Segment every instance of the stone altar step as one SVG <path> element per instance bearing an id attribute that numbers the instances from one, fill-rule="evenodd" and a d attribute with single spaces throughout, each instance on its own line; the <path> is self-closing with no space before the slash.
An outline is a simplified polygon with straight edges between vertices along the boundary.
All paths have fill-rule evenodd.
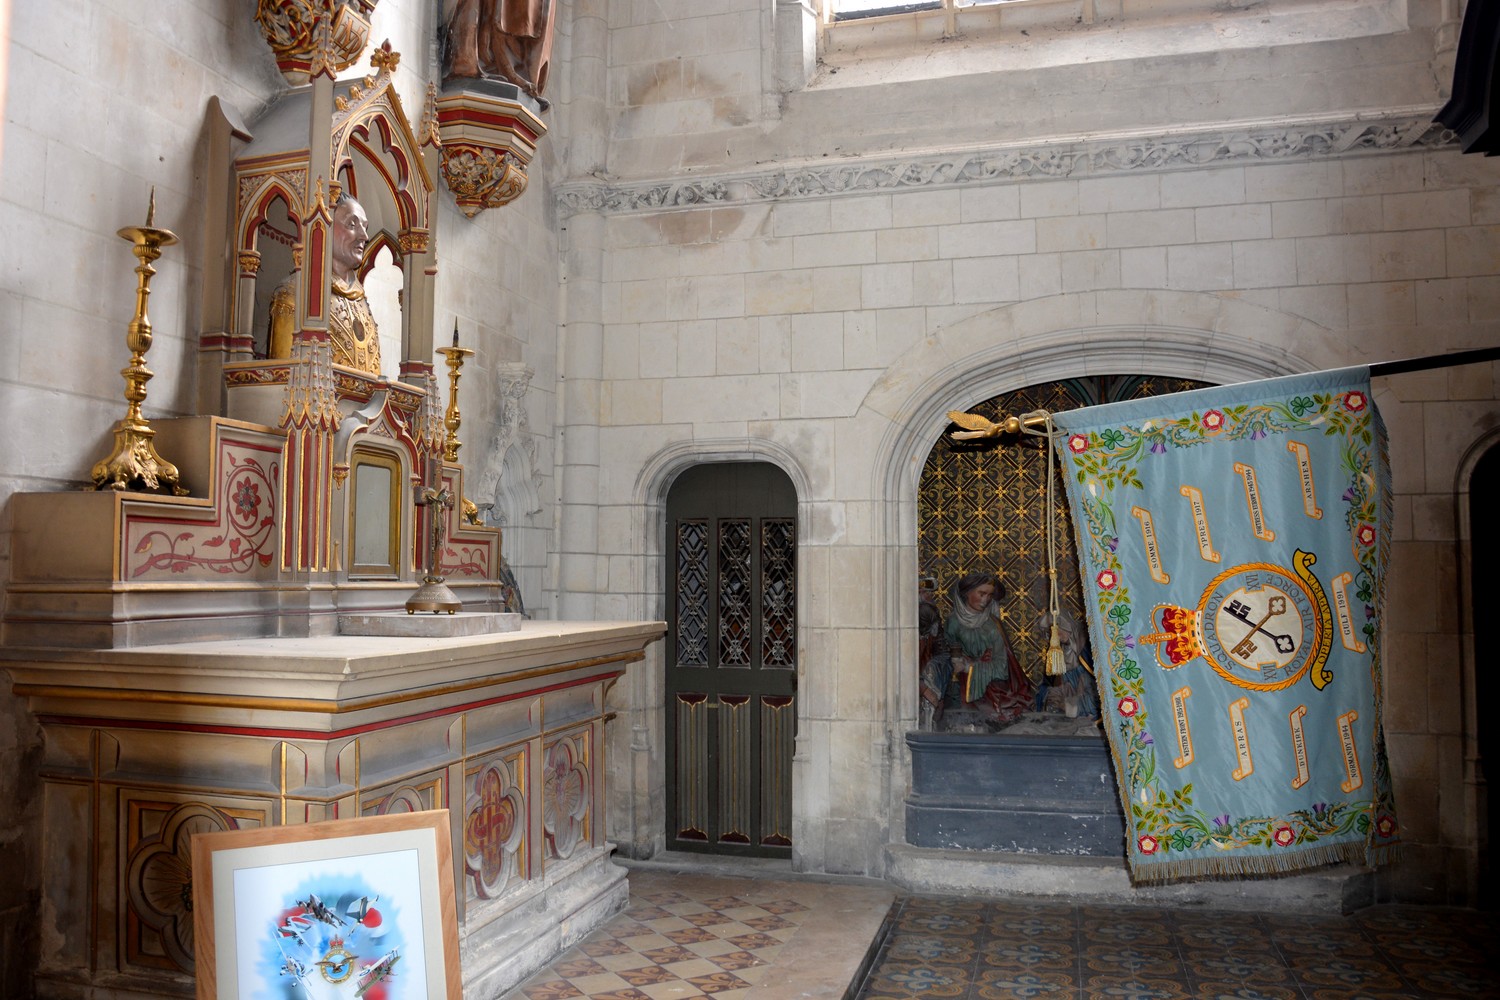
<path id="1" fill-rule="evenodd" d="M 1374 871 L 1367 868 L 1345 864 L 1293 875 L 1248 879 L 1205 880 L 1167 885 L 1136 886 L 1131 883 L 1123 857 L 1082 857 L 934 849 L 895 844 L 886 847 L 886 879 L 909 892 L 986 897 L 1031 897 L 1091 903 L 1295 913 L 1349 913 L 1374 903 Z"/>

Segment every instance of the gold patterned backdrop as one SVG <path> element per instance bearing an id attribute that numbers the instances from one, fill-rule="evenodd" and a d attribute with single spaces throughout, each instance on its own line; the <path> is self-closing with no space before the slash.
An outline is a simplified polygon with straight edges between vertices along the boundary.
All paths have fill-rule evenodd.
<path id="1" fill-rule="evenodd" d="M 922 576 L 936 580 L 939 609 L 946 621 L 951 606 L 949 590 L 957 578 L 971 571 L 995 572 L 1007 591 L 1000 612 L 1018 660 L 1034 682 L 1042 679 L 1048 635 L 1040 622 L 1049 605 L 1046 565 L 1046 474 L 1059 475 L 1040 438 L 1025 435 L 969 444 L 952 441 L 946 434 L 958 428 L 949 425 L 928 455 L 918 489 L 919 565 Z M 1039 409 L 1054 411 L 1199 388 L 1209 383 L 1141 375 L 1116 375 L 1071 379 L 1034 385 L 991 398 L 967 410 L 995 420 Z M 1060 607 L 1082 618 L 1082 602 L 1073 533 L 1062 481 L 1055 479 L 1054 527 L 1059 563 Z"/>

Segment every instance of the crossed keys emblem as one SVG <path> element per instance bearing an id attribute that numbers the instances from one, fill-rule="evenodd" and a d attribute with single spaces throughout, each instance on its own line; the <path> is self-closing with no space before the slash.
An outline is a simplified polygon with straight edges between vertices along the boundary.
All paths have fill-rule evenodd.
<path id="1" fill-rule="evenodd" d="M 1230 650 L 1236 657 L 1247 658 L 1257 650 L 1257 633 L 1263 634 L 1274 642 L 1277 652 L 1284 655 L 1293 653 L 1297 646 L 1292 635 L 1274 633 L 1263 627 L 1267 621 L 1286 612 L 1287 608 L 1287 597 L 1280 595 L 1269 597 L 1266 612 L 1257 620 L 1252 620 L 1253 610 L 1241 600 L 1231 600 L 1224 609 L 1229 615 L 1251 626 L 1250 631 Z"/>

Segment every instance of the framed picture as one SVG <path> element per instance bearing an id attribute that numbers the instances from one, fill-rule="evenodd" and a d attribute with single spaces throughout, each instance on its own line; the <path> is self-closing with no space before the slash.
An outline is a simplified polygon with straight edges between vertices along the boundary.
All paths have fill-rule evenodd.
<path id="1" fill-rule="evenodd" d="M 197 1000 L 463 1000 L 448 810 L 439 810 L 197 835 L 192 841 Z"/>

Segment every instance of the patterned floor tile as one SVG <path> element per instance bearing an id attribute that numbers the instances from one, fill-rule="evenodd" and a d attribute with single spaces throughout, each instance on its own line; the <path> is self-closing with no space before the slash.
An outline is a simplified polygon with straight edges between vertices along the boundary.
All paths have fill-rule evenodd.
<path id="1" fill-rule="evenodd" d="M 1253 985 L 1242 982 L 1200 982 L 1195 995 L 1199 1000 L 1302 1000 L 1303 994 L 1299 987 L 1292 985 L 1272 985 L 1257 980 Z"/>
<path id="2" fill-rule="evenodd" d="M 988 967 L 1016 969 L 1038 969 L 1071 970 L 1076 968 L 1079 960 L 1079 954 L 1071 942 L 1030 938 L 992 941 L 985 945 L 981 954 L 982 962 Z"/>
<path id="3" fill-rule="evenodd" d="M 784 915 L 807 912 L 809 908 L 803 904 L 790 900 L 778 900 L 756 903 L 760 908 L 766 910 L 769 914 Z"/>
<path id="4" fill-rule="evenodd" d="M 683 946 L 674 944 L 670 946 L 648 950 L 641 953 L 650 962 L 663 965 L 679 962 L 694 960 L 700 956 Z"/>
<path id="5" fill-rule="evenodd" d="M 611 937 L 594 937 L 579 948 L 584 954 L 596 958 L 630 953 L 632 949 L 628 944 Z"/>
<path id="6" fill-rule="evenodd" d="M 1183 962 L 1195 979 L 1220 983 L 1252 983 L 1258 986 L 1293 983 L 1293 975 L 1273 949 L 1236 951 L 1220 950 L 1211 951 L 1184 948 L 1182 952 Z"/>
<path id="7" fill-rule="evenodd" d="M 694 943 L 719 940 L 719 936 L 710 931 L 697 927 L 690 927 L 679 930 L 667 932 L 664 937 L 676 944 L 685 946 Z"/>
<path id="8" fill-rule="evenodd" d="M 744 979 L 728 971 L 720 971 L 703 975 L 689 977 L 686 981 L 695 986 L 706 995 L 711 995 L 731 990 L 745 988 L 750 986 Z"/>
<path id="9" fill-rule="evenodd" d="M 552 979 L 534 982 L 522 988 L 524 995 L 532 1000 L 563 1000 L 584 995 L 582 991 L 566 980 Z"/>
<path id="10" fill-rule="evenodd" d="M 574 977 L 569 977 L 569 983 L 583 995 L 592 997 L 598 994 L 612 992 L 628 988 L 630 984 L 621 975 L 611 972 L 603 971 L 596 974 Z"/>
<path id="11" fill-rule="evenodd" d="M 967 968 L 930 965 L 923 963 L 904 963 L 892 961 L 883 964 L 870 978 L 871 991 L 883 995 L 937 997 L 960 997 L 968 991 L 970 976 Z"/>
<path id="12" fill-rule="evenodd" d="M 1085 969 L 1093 972 L 1129 974 L 1146 977 L 1170 977 L 1181 978 L 1183 970 L 1176 948 L 1129 945 L 1110 942 L 1090 942 L 1081 954 Z"/>
<path id="13" fill-rule="evenodd" d="M 727 971 L 737 971 L 766 964 L 766 959 L 757 956 L 747 951 L 739 950 L 711 957 L 710 959 L 714 964 Z"/>
<path id="14" fill-rule="evenodd" d="M 570 980 L 606 972 L 605 968 L 591 958 L 585 957 L 579 957 L 569 960 L 556 962 L 553 968 L 558 977 Z"/>
<path id="15" fill-rule="evenodd" d="M 1163 978 L 1134 975 L 1124 971 L 1111 974 L 1090 973 L 1084 985 L 1084 995 L 1099 1000 L 1185 1000 L 1192 997 L 1181 978 Z"/>
<path id="16" fill-rule="evenodd" d="M 784 943 L 780 940 L 764 933 L 755 932 L 750 934 L 740 935 L 725 939 L 739 948 L 746 950 L 754 950 L 777 946 Z"/>
<path id="17" fill-rule="evenodd" d="M 1010 1000 L 1014 998 L 1047 998 L 1076 996 L 1077 989 L 1071 974 L 1038 970 L 996 970 L 986 969 L 980 973 L 975 986 L 974 995 L 985 1000 Z"/>
<path id="18" fill-rule="evenodd" d="M 904 897 L 891 908 L 888 933 L 852 1000 L 1012 1000 L 1019 997 L 1088 1000 L 1426 1000 L 1430 998 L 1500 999 L 1500 916 L 1461 910 L 1379 906 L 1349 917 L 1154 909 L 1024 901 Z M 627 911 L 517 989 L 509 1000 L 752 1000 L 786 995 L 788 962 L 798 961 L 797 934 L 826 929 L 826 917 L 807 918 L 817 911 L 820 887 L 691 876 L 678 881 L 655 873 L 632 896 Z M 839 1000 L 838 991 L 808 991 L 800 980 L 790 986 L 808 1000 Z M 838 944 L 856 958 L 871 945 L 866 939 Z"/>
<path id="19" fill-rule="evenodd" d="M 657 965 L 649 965 L 633 969 L 623 970 L 616 974 L 632 987 L 639 987 L 662 982 L 679 980 L 681 977 Z"/>

